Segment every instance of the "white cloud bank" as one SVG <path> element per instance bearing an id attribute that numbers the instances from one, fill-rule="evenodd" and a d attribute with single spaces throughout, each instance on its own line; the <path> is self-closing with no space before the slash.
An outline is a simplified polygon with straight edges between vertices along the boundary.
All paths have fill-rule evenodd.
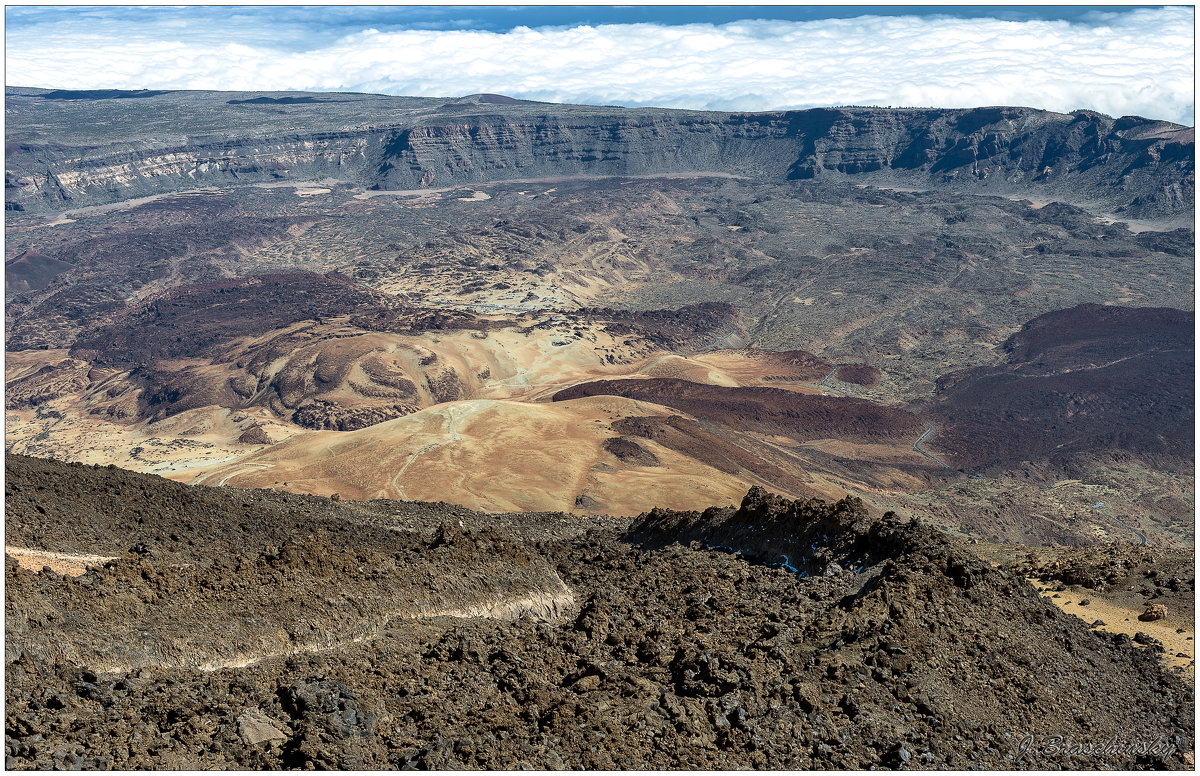
<path id="1" fill-rule="evenodd" d="M 1020 105 L 1063 111 L 1085 107 L 1115 116 L 1133 114 L 1194 124 L 1194 10 L 1185 6 L 1098 14 L 1088 24 L 1039 20 L 1017 22 L 937 16 L 865 17 L 801 22 L 745 21 L 721 25 L 624 24 L 569 28 L 517 28 L 505 33 L 477 31 L 362 31 L 311 50 L 290 51 L 264 41 L 263 30 L 173 30 L 130 26 L 120 40 L 73 24 L 8 33 L 7 84 L 64 88 L 110 88 L 351 91 L 446 97 L 485 91 L 550 102 L 638 105 L 720 110 L 768 110 L 844 104 L 953 107 Z"/>

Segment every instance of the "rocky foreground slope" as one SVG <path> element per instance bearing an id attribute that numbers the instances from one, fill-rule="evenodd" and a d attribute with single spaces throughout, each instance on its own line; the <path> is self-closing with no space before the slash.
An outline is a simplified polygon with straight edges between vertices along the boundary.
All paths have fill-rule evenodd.
<path id="1" fill-rule="evenodd" d="M 774 768 L 779 767 L 1187 767 L 1194 733 L 1194 691 L 1128 638 L 1099 631 L 1041 599 L 1019 574 L 996 568 L 919 523 L 867 516 L 860 502 L 787 501 L 754 488 L 739 506 L 684 513 L 653 510 L 630 524 L 555 514 L 487 515 L 445 505 L 374 501 L 354 504 L 274 492 L 192 488 L 129 472 L 12 456 L 6 459 L 6 542 L 30 550 L 102 557 L 77 578 L 6 563 L 6 765 L 11 768 L 400 767 Z M 1067 754 L 1052 736 L 1077 744 L 1113 745 L 1099 755 Z"/>
<path id="2" fill-rule="evenodd" d="M 1137 117 L 1112 118 L 1088 111 L 1060 114 L 1026 108 L 996 107 L 961 110 L 846 108 L 764 113 L 727 113 L 562 105 L 480 99 L 447 100 L 356 94 L 287 94 L 175 91 L 80 91 L 8 88 L 7 92 L 6 208 L 19 211 L 54 211 L 188 189 L 283 180 L 341 179 L 369 187 L 398 190 L 544 177 L 715 172 L 775 180 L 849 176 L 870 184 L 956 188 L 972 193 L 1017 194 L 1091 204 L 1135 218 L 1154 218 L 1188 212 L 1194 204 L 1194 129 Z"/>

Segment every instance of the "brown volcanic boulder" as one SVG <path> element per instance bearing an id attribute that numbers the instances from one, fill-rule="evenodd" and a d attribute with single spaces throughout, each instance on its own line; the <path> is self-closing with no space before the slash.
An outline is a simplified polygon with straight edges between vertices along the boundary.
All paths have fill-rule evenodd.
<path id="1" fill-rule="evenodd" d="M 626 539 L 646 549 L 659 548 L 675 543 L 697 542 L 704 547 L 739 553 L 753 562 L 785 568 L 803 576 L 820 576 L 872 565 L 929 539 L 927 531 L 914 522 L 905 522 L 892 513 L 872 521 L 860 499 L 850 496 L 832 504 L 819 499 L 791 500 L 754 485 L 737 509 L 712 507 L 702 512 L 683 512 L 655 508 L 639 517 L 625 535 Z"/>
<path id="2" fill-rule="evenodd" d="M 1141 621 L 1146 622 L 1152 622 L 1166 618 L 1167 614 L 1167 607 L 1163 604 L 1152 604 L 1147 606 L 1146 610 L 1137 618 Z"/>

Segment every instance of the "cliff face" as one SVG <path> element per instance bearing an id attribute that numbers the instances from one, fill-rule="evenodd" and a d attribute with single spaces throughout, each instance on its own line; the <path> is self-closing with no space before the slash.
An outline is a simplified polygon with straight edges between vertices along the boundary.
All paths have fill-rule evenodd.
<path id="1" fill-rule="evenodd" d="M 77 148 L 73 154 L 46 147 L 10 144 L 5 180 L 7 210 L 51 211 L 106 203 L 176 191 L 270 181 L 338 177 L 363 181 L 369 135 L 352 133 L 333 133 L 321 136 L 237 140 L 221 143 L 201 143 L 104 151 Z"/>
<path id="2" fill-rule="evenodd" d="M 1186 212 L 1194 203 L 1194 129 L 1133 117 L 1114 119 L 1092 113 L 1056 114 L 1024 108 L 986 108 L 965 110 L 819 109 L 791 112 L 736 114 L 515 103 L 497 104 L 357 96 L 301 102 L 255 102 L 220 93 L 166 93 L 136 99 L 51 99 L 35 90 L 11 90 L 5 201 L 9 210 L 52 211 L 174 191 L 251 182 L 336 178 L 368 187 L 397 190 L 538 177 L 713 172 L 755 177 L 803 179 L 850 176 L 867 184 L 924 188 L 937 187 L 1092 204 L 1133 217 L 1152 218 Z M 193 106 L 207 132 L 188 134 L 191 115 L 181 112 L 176 132 L 165 112 L 140 134 L 127 113 L 144 108 L 152 118 L 159 101 L 177 111 Z M 116 137 L 110 127 L 124 127 Z"/>

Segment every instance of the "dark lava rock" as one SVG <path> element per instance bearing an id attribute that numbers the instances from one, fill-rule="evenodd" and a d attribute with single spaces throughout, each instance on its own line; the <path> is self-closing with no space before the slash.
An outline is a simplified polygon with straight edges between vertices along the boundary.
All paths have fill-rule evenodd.
<path id="1" fill-rule="evenodd" d="M 79 544 L 123 557 L 79 578 L 40 575 L 6 562 L 6 765 L 15 769 L 67 767 L 146 769 L 242 768 L 437 769 L 1074 768 L 1080 760 L 1047 750 L 1021 758 L 1020 741 L 1031 720 L 1072 741 L 1178 740 L 1175 753 L 1142 763 L 1100 755 L 1093 767 L 1185 767 L 1194 730 L 1194 691 L 1128 636 L 1113 637 L 1044 602 L 1020 574 L 994 567 L 926 525 L 889 514 L 874 519 L 855 499 L 791 501 L 754 488 L 738 507 L 689 512 L 652 509 L 627 526 L 580 515 L 483 515 L 443 504 L 350 503 L 282 494 L 184 486 L 143 475 L 8 456 L 7 541 L 66 551 Z M 247 712 L 275 731 L 252 745 L 243 733 Z M 159 557 L 122 554 L 135 543 L 170 549 Z M 72 660 L 65 648 L 86 644 L 102 659 Z M 128 644 L 107 637 L 129 622 Z M 555 606 L 534 604 L 554 595 L 568 595 Z M 224 661 L 206 667 L 188 655 Z M 120 664 L 136 653 L 143 665 Z"/>

